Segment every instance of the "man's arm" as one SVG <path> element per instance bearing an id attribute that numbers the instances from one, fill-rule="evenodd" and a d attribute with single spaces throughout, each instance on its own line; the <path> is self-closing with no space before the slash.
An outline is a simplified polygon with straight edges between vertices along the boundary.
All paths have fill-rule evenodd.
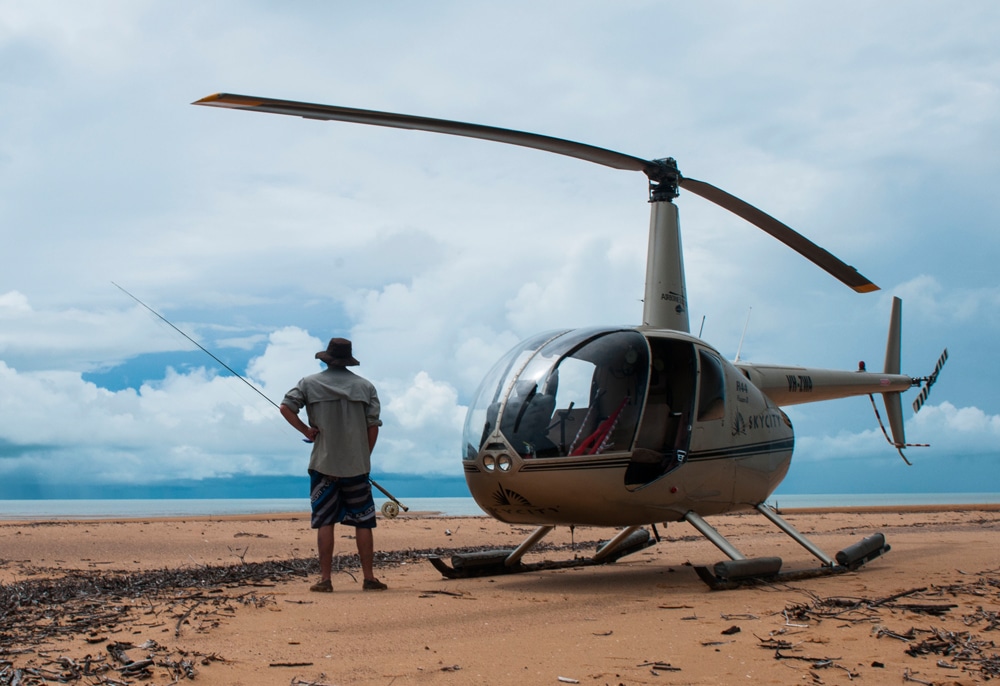
<path id="1" fill-rule="evenodd" d="M 376 444 L 379 432 L 379 425 L 368 426 L 367 433 L 368 437 L 369 451 L 372 452 Z"/>
<path id="2" fill-rule="evenodd" d="M 279 409 L 281 414 L 291 426 L 301 433 L 310 442 L 314 441 L 319 432 L 319 428 L 307 426 L 299 417 L 297 412 L 287 405 L 281 404 Z M 371 443 L 371 438 L 368 439 Z"/>

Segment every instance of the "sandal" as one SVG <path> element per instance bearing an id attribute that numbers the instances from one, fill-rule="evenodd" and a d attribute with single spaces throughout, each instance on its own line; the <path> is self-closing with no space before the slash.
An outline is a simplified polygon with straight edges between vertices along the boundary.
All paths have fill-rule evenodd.
<path id="1" fill-rule="evenodd" d="M 387 585 L 376 579 L 365 579 L 363 583 L 363 591 L 379 591 L 387 589 Z"/>
<path id="2" fill-rule="evenodd" d="M 327 579 L 328 580 L 323 580 L 311 586 L 309 590 L 312 592 L 318 592 L 329 593 L 333 591 L 331 580 Z"/>

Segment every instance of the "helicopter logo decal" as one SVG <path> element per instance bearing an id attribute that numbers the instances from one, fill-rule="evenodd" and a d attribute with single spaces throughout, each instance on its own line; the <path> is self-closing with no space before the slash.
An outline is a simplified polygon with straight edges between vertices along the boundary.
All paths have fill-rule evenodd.
<path id="1" fill-rule="evenodd" d="M 493 501 L 496 506 L 501 507 L 517 506 L 526 507 L 531 507 L 532 505 L 528 500 L 518 493 L 512 490 L 501 487 L 493 494 Z"/>
<path id="2" fill-rule="evenodd" d="M 737 410 L 732 423 L 733 426 L 731 435 L 735 436 L 742 435 L 746 435 L 747 431 L 747 423 L 742 413 Z"/>

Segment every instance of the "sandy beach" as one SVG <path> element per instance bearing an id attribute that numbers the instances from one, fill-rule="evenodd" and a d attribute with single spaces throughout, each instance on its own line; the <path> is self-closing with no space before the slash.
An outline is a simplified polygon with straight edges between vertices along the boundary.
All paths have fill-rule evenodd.
<path id="1" fill-rule="evenodd" d="M 972 684 L 1000 675 L 1000 619 L 1000 512 L 996 505 L 784 511 L 787 519 L 831 555 L 871 533 L 882 532 L 893 549 L 858 572 L 723 591 L 710 591 L 693 569 L 725 559 L 722 553 L 685 523 L 658 527 L 661 542 L 611 565 L 485 578 L 446 580 L 423 557 L 426 553 L 487 546 L 514 547 L 531 531 L 482 517 L 438 517 L 426 512 L 378 521 L 376 573 L 390 586 L 388 592 L 362 593 L 350 529 L 339 527 L 333 595 L 308 592 L 315 578 L 314 537 L 306 515 L 81 521 L 0 522 L 0 684 L 57 682 L 169 684 L 189 679 L 204 684 L 422 684 L 824 684 L 871 683 Z M 781 556 L 786 570 L 817 567 L 817 560 L 759 515 L 714 517 L 713 524 L 748 556 Z M 545 540 L 558 548 L 528 555 L 526 562 L 588 555 L 608 530 L 559 528 Z"/>

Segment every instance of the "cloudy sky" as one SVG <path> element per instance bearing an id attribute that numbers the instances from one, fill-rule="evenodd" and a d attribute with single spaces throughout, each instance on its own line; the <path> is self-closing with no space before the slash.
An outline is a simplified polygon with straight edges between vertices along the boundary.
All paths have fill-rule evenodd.
<path id="1" fill-rule="evenodd" d="M 251 380 L 275 403 L 303 375 L 319 369 L 312 356 L 332 335 L 352 338 L 362 373 L 379 385 L 385 424 L 376 453 L 376 473 L 461 477 L 459 438 L 467 404 L 480 378 L 510 346 L 539 330 L 592 324 L 640 322 L 648 219 L 645 177 L 531 150 L 438 135 L 190 106 L 198 98 L 221 91 L 408 113 L 538 132 L 649 158 L 675 156 L 684 174 L 711 182 L 779 217 L 883 287 L 859 296 L 753 227 L 690 193 L 679 197 L 693 328 L 733 359 L 750 312 L 742 360 L 848 369 L 882 366 L 891 295 L 904 299 L 903 373 L 926 375 L 946 345 L 951 357 L 925 409 L 907 420 L 908 439 L 933 446 L 911 450 L 908 468 L 884 440 L 867 398 L 789 408 L 798 440 L 788 485 L 799 491 L 998 490 L 1000 288 L 997 277 L 1000 158 L 1000 5 L 990 1 L 866 3 L 460 2 L 9 2 L 0 11 L 0 337 L 0 477 L 6 498 L 70 485 L 106 488 L 302 475 L 308 450 L 270 404 L 111 284 L 119 283 Z"/>

